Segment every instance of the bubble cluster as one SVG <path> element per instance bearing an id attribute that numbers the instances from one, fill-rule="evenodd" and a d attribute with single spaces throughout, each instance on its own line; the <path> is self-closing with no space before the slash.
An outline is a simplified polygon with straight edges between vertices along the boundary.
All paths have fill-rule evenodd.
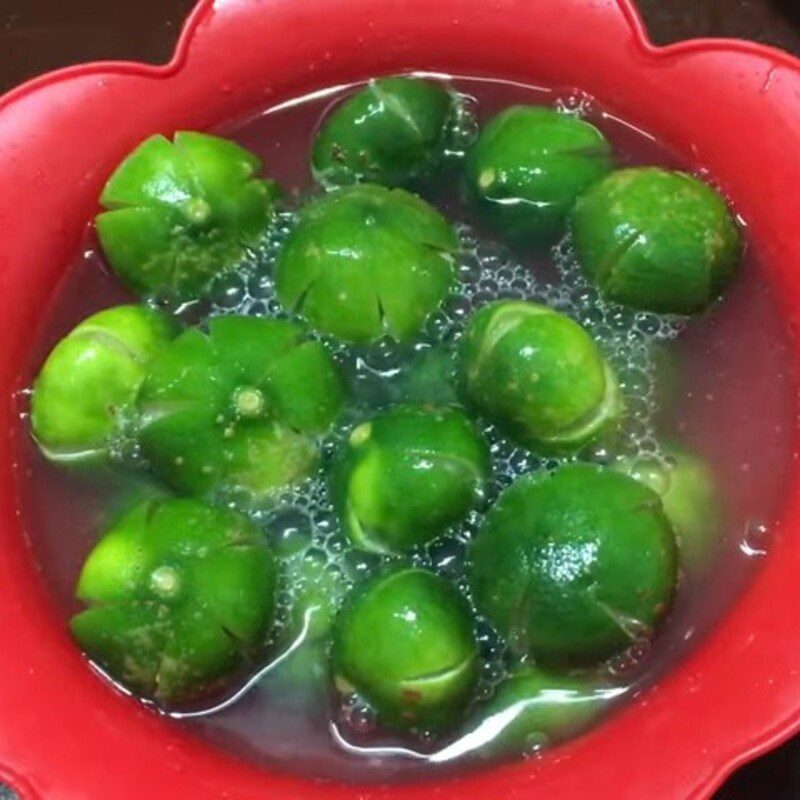
<path id="1" fill-rule="evenodd" d="M 479 616 L 476 628 L 476 636 L 482 663 L 482 667 L 475 699 L 478 702 L 488 699 L 492 696 L 499 685 L 508 675 L 508 650 L 505 643 L 500 637 L 489 622 Z"/>
<path id="2" fill-rule="evenodd" d="M 260 247 L 249 252 L 248 256 L 236 270 L 224 273 L 215 280 L 209 290 L 210 304 L 207 316 L 217 316 L 227 314 L 248 314 L 258 316 L 283 317 L 289 316 L 276 298 L 274 283 L 274 269 L 277 256 L 297 220 L 297 213 L 288 208 L 276 214 Z"/>

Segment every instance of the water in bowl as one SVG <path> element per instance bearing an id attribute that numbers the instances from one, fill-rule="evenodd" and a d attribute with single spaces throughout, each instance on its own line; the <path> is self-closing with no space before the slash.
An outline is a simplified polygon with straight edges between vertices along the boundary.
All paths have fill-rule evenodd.
<path id="1" fill-rule="evenodd" d="M 458 263 L 460 288 L 430 321 L 420 342 L 402 347 L 385 341 L 364 348 L 333 346 L 350 382 L 354 403 L 324 448 L 330 457 L 348 428 L 383 405 L 420 398 L 410 370 L 457 342 L 470 311 L 496 298 L 525 298 L 547 303 L 587 326 L 621 375 L 629 411 L 624 438 L 630 455 L 664 458 L 655 427 L 697 451 L 711 464 L 725 500 L 725 529 L 702 568 L 682 574 L 676 605 L 652 647 L 636 647 L 607 663 L 609 714 L 686 655 L 742 589 L 761 559 L 767 555 L 793 453 L 790 444 L 795 415 L 795 388 L 785 331 L 756 252 L 748 249 L 740 275 L 722 303 L 690 321 L 623 309 L 603 301 L 580 275 L 567 238 L 545 256 L 520 256 L 494 241 L 467 212 L 454 186 L 442 185 L 432 198 L 457 223 L 462 245 Z M 330 691 L 324 656 L 279 634 L 268 659 L 241 677 L 229 691 L 188 708 L 166 710 L 184 729 L 242 757 L 309 776 L 358 781 L 405 780 L 482 761 L 482 732 L 467 729 L 443 739 L 401 737 L 381 730 L 370 710 L 356 703 L 339 701 Z M 147 478 L 74 477 L 45 462 L 29 438 L 25 392 L 21 393 L 18 444 L 20 511 L 38 561 L 64 619 L 79 609 L 72 593 L 82 562 L 97 537 L 131 498 L 154 490 Z M 291 190 L 290 207 L 314 189 L 306 160 L 312 134 L 327 108 L 352 88 L 339 87 L 268 110 L 219 130 L 261 156 L 267 173 Z M 578 92 L 539 88 L 490 80 L 455 79 L 454 86 L 473 99 L 482 118 L 517 102 L 546 104 L 588 117 L 609 137 L 621 165 L 653 164 L 692 169 L 665 145 Z M 314 479 L 267 510 L 252 513 L 280 551 L 332 564 L 355 582 L 374 568 L 374 561 L 346 548 L 339 537 L 322 470 Z M 102 308 L 133 299 L 109 272 L 88 228 L 84 246 L 71 263 L 36 336 L 26 381 L 29 386 L 51 346 L 84 317 Z M 284 212 L 269 241 L 247 268 L 218 282 L 209 306 L 178 309 L 188 320 L 226 313 L 282 314 L 274 294 L 271 269 L 276 249 L 295 218 L 291 209 Z M 466 543 L 481 521 L 477 511 L 450 533 L 414 555 L 414 560 L 460 582 Z M 518 448 L 489 426 L 495 494 L 521 474 L 558 463 Z M 503 647 L 486 623 L 478 623 L 484 665 L 478 696 L 489 697 L 506 672 Z M 675 364 L 680 377 L 670 402 L 661 391 L 654 348 Z M 548 743 L 531 741 L 531 753 Z M 602 462 L 606 454 L 596 451 L 590 457 Z"/>

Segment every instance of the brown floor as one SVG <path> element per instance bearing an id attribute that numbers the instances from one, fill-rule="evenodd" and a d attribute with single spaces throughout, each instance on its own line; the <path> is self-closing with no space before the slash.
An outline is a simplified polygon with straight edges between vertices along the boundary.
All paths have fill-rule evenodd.
<path id="1" fill-rule="evenodd" d="M 194 4 L 193 0 L 7 0 L 0 0 L 0 92 L 29 77 L 66 64 L 108 58 L 146 60 L 156 62 L 168 59 L 181 21 Z M 756 39 L 800 54 L 800 0 L 638 0 L 653 40 L 659 43 L 700 36 L 720 36 Z M 714 800 L 800 800 L 800 738 L 789 743 L 775 753 L 739 771 Z M 0 786 L 0 800 L 8 797 Z"/>

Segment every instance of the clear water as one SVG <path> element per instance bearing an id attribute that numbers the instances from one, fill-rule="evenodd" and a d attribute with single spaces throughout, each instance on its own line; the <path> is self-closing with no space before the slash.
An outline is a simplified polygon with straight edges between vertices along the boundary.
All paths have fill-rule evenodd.
<path id="1" fill-rule="evenodd" d="M 789 444 L 795 413 L 795 381 L 789 367 L 788 341 L 756 254 L 747 252 L 742 272 L 723 303 L 691 321 L 624 309 L 604 302 L 581 277 L 566 239 L 545 257 L 518 257 L 493 241 L 469 216 L 451 186 L 443 186 L 433 199 L 457 222 L 463 248 L 458 263 L 460 288 L 431 319 L 419 343 L 401 347 L 386 340 L 362 349 L 330 343 L 350 382 L 353 401 L 337 429 L 322 446 L 328 460 L 349 428 L 380 407 L 401 400 L 423 399 L 411 376 L 413 366 L 443 364 L 472 310 L 496 298 L 528 298 L 549 304 L 587 326 L 620 374 L 629 412 L 623 436 L 627 452 L 661 457 L 655 425 L 698 451 L 712 464 L 726 500 L 726 529 L 708 571 L 682 575 L 677 603 L 654 645 L 637 645 L 602 668 L 609 687 L 609 713 L 679 659 L 726 608 L 770 547 L 770 529 L 778 513 L 792 455 Z M 378 728 L 369 710 L 330 693 L 323 659 L 309 668 L 314 678 L 303 690 L 290 680 L 304 654 L 302 639 L 279 633 L 268 658 L 240 678 L 227 694 L 171 713 L 178 725 L 240 756 L 307 775 L 359 781 L 399 780 L 460 767 L 481 759 L 468 727 L 439 741 L 387 734 Z M 111 517 L 137 493 L 151 491 L 146 478 L 72 477 L 46 464 L 27 437 L 26 393 L 20 395 L 20 510 L 39 562 L 64 618 L 78 609 L 71 594 L 84 557 Z M 374 559 L 350 550 L 341 537 L 327 496 L 324 463 L 319 473 L 300 489 L 289 492 L 271 509 L 251 513 L 280 551 L 316 559 L 356 581 L 375 567 Z M 221 131 L 263 156 L 266 172 L 291 190 L 290 208 L 312 189 L 306 161 L 311 132 L 343 89 L 256 115 Z M 584 96 L 496 82 L 456 80 L 457 87 L 474 98 L 481 117 L 519 101 L 547 103 L 591 118 L 613 142 L 620 164 L 654 163 L 691 168 L 651 137 L 604 112 Z M 106 269 L 88 229 L 85 248 L 67 272 L 38 334 L 26 380 L 28 386 L 51 346 L 78 321 L 98 309 L 131 299 Z M 271 262 L 294 220 L 294 211 L 286 210 L 261 252 L 240 272 L 218 281 L 210 303 L 176 309 L 189 322 L 214 313 L 282 314 L 273 292 Z M 461 583 L 466 543 L 480 524 L 481 512 L 476 510 L 464 523 L 411 558 Z M 486 425 L 495 470 L 490 499 L 522 473 L 560 463 L 521 450 Z M 477 622 L 485 667 L 477 699 L 488 698 L 506 671 L 503 647 L 488 625 Z M 667 409 L 658 395 L 652 346 L 666 348 L 678 362 L 682 378 L 677 401 Z M 611 456 L 599 449 L 587 456 L 602 463 Z M 285 604 L 291 602 L 292 586 L 286 586 Z"/>

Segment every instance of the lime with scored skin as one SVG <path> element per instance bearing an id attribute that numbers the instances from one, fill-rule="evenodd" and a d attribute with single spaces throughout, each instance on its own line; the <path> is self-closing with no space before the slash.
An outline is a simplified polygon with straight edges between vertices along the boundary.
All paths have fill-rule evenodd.
<path id="1" fill-rule="evenodd" d="M 458 95 L 439 82 L 411 77 L 389 77 L 371 81 L 336 107 L 324 121 L 315 138 L 311 156 L 312 171 L 319 183 L 328 188 L 367 182 L 391 186 L 407 186 L 429 179 L 439 171 L 446 159 L 448 125 L 459 101 Z"/>
<path id="2" fill-rule="evenodd" d="M 63 465 L 98 466 L 108 461 L 110 438 L 117 428 L 122 414 L 132 405 L 151 359 L 163 349 L 178 332 L 178 325 L 167 315 L 144 306 L 124 305 L 97 312 L 83 321 L 59 341 L 46 360 L 35 381 L 31 403 L 31 420 L 33 435 L 40 449 L 48 459 Z"/>
<path id="3" fill-rule="evenodd" d="M 612 169 L 612 157 L 610 145 L 599 130 L 586 121 L 540 106 L 514 106 L 503 111 L 488 122 L 466 157 L 465 180 L 467 197 L 483 220 L 513 244 L 530 249 L 553 243 L 565 232 L 567 217 L 579 195 Z"/>
<path id="4" fill-rule="evenodd" d="M 200 133 L 183 131 L 176 133 L 172 141 L 161 135 L 152 136 L 130 153 L 109 179 L 100 198 L 104 211 L 96 217 L 96 227 L 102 248 L 114 271 L 129 287 L 140 293 L 191 298 L 201 295 L 214 277 L 237 266 L 262 240 L 268 228 L 279 193 L 276 183 L 258 178 L 262 163 L 255 155 L 228 140 Z"/>
<path id="5" fill-rule="evenodd" d="M 75 594 L 90 607 L 71 618 L 71 632 L 86 653 L 132 692 L 168 703 L 182 702 L 217 687 L 264 646 L 274 619 L 277 569 L 275 560 L 261 533 L 244 517 L 226 509 L 214 508 L 194 500 L 146 500 L 132 509 L 100 539 L 85 562 Z"/>
<path id="6" fill-rule="evenodd" d="M 470 405 L 499 426 L 517 442 L 531 449 L 547 453 L 576 451 L 611 426 L 622 414 L 622 403 L 617 380 L 608 362 L 586 331 L 577 323 L 545 306 L 527 301 L 499 301 L 480 308 L 470 319 L 462 341 L 459 361 L 461 390 Z"/>
<path id="7" fill-rule="evenodd" d="M 541 664 L 578 665 L 598 663 L 640 640 L 651 638 L 670 606 L 676 583 L 676 550 L 674 534 L 657 494 L 632 478 L 601 467 L 580 464 L 565 466 L 553 473 L 543 471 L 523 477 L 505 491 L 487 515 L 482 528 L 470 547 L 469 560 L 470 583 L 477 608 L 491 620 L 516 655 L 533 657 Z"/>
<path id="8" fill-rule="evenodd" d="M 483 498 L 490 471 L 488 447 L 464 413 L 458 409 L 404 405 L 395 407 L 356 427 L 350 435 L 333 481 L 334 495 L 343 527 L 352 544 L 358 548 L 379 553 L 400 553 L 428 543 L 467 515 Z"/>
<path id="9" fill-rule="evenodd" d="M 612 300 L 635 308 L 667 313 L 690 314 L 702 311 L 721 295 L 737 271 L 742 247 L 739 231 L 723 197 L 710 186 L 688 174 L 655 167 L 638 167 L 616 171 L 589 189 L 576 203 L 571 220 L 574 243 L 579 262 L 586 275 Z"/>
<path id="10" fill-rule="evenodd" d="M 332 657 L 335 683 L 342 693 L 354 691 L 374 709 L 383 724 L 401 730 L 440 731 L 457 723 L 469 701 L 478 676 L 478 649 L 469 608 L 465 600 L 448 581 L 432 573 L 414 567 L 401 567 L 372 579 L 352 593 L 339 615 L 334 628 Z"/>
<path id="11" fill-rule="evenodd" d="M 311 202 L 301 213 L 298 223 L 287 239 L 276 264 L 276 286 L 278 298 L 286 308 L 303 316 L 314 328 L 348 342 L 361 343 L 373 341 L 385 334 L 401 342 L 413 339 L 453 287 L 456 279 L 454 262 L 459 243 L 453 227 L 436 209 L 417 197 L 403 190 L 364 184 L 339 190 Z"/>
<path id="12" fill-rule="evenodd" d="M 317 439 L 331 427 L 341 409 L 344 390 L 338 370 L 322 343 L 307 339 L 303 326 L 283 320 L 239 316 L 213 317 L 206 333 L 196 328 L 185 331 L 153 361 L 137 398 L 142 449 L 155 474 L 176 490 L 186 495 L 232 494 L 238 499 L 259 504 L 268 499 L 278 490 L 306 479 L 318 461 Z"/>

